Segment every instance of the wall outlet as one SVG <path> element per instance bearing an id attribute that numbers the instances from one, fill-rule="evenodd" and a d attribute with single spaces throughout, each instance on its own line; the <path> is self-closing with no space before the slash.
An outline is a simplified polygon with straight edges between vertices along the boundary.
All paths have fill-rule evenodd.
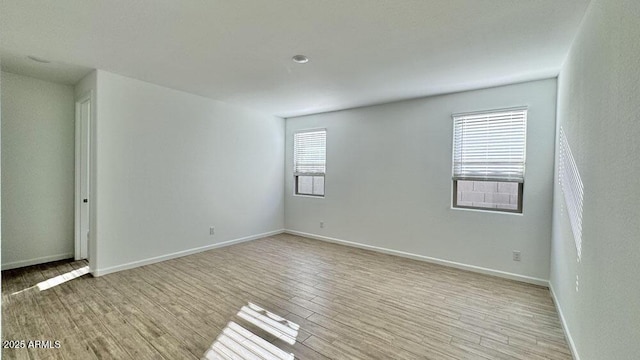
<path id="1" fill-rule="evenodd" d="M 214 227 L 210 227 L 210 235 L 214 235 L 215 233 L 215 229 Z"/>
<path id="2" fill-rule="evenodd" d="M 576 280 L 575 284 L 576 292 L 579 292 L 579 277 L 580 276 L 576 275 Z"/>
<path id="3" fill-rule="evenodd" d="M 321 221 L 319 224 L 320 224 L 320 228 L 324 228 L 324 222 Z"/>
<path id="4" fill-rule="evenodd" d="M 513 251 L 513 261 L 521 261 L 521 252 L 519 251 Z"/>

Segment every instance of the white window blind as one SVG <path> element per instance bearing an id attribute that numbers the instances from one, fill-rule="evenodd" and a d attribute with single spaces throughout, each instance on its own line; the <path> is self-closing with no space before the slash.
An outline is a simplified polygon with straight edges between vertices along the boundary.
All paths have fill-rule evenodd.
<path id="1" fill-rule="evenodd" d="M 559 167 L 558 172 L 560 185 L 563 193 L 567 211 L 575 241 L 577 250 L 578 260 L 581 260 L 581 254 L 582 242 L 581 238 L 582 234 L 582 221 L 583 205 L 584 187 L 568 142 L 566 136 L 562 127 L 560 129 L 560 138 Z"/>
<path id="2" fill-rule="evenodd" d="M 498 110 L 488 112 L 453 115 L 454 125 L 453 180 L 484 180 L 493 181 L 524 182 L 526 139 L 527 108 L 514 109 Z"/>
<path id="3" fill-rule="evenodd" d="M 303 131 L 294 133 L 294 175 L 324 175 L 326 168 L 326 130 L 314 130 L 312 131 Z"/>

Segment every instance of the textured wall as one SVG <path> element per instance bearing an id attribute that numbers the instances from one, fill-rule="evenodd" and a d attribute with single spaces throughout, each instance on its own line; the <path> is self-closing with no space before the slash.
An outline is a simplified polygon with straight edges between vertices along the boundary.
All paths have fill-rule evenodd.
<path id="1" fill-rule="evenodd" d="M 637 359 L 640 353 L 640 217 L 638 181 L 640 177 L 640 100 L 640 3 L 636 0 L 621 0 L 617 1 L 593 0 L 559 77 L 558 123 L 564 130 L 584 184 L 584 204 L 582 234 L 582 259 L 578 261 L 574 239 L 568 217 L 563 208 L 564 200 L 559 186 L 555 186 L 551 268 L 551 282 L 579 357 L 583 360 Z"/>
<path id="2" fill-rule="evenodd" d="M 74 164 L 74 96 L 72 87 L 48 82 L 10 73 L 2 72 L 1 90 L 2 94 L 2 268 L 15 267 L 50 261 L 73 256 L 74 244 L 73 234 Z"/>

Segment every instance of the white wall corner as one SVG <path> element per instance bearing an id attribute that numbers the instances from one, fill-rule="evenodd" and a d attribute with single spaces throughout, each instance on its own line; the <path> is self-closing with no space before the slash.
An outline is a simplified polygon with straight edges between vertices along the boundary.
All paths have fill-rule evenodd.
<path id="1" fill-rule="evenodd" d="M 549 281 L 549 289 L 555 306 L 560 319 L 565 336 L 566 340 L 569 345 L 570 350 L 574 360 L 581 360 L 579 355 L 575 344 L 570 332 L 560 304 L 557 298 L 551 281 Z"/>

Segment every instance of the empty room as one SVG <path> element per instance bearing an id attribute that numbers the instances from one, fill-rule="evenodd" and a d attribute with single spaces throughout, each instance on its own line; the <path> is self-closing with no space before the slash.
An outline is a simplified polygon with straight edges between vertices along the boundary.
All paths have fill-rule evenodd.
<path id="1" fill-rule="evenodd" d="M 3 359 L 406 359 L 633 360 L 640 356 L 640 0 L 177 0 L 0 0 L 1 335 Z"/>

